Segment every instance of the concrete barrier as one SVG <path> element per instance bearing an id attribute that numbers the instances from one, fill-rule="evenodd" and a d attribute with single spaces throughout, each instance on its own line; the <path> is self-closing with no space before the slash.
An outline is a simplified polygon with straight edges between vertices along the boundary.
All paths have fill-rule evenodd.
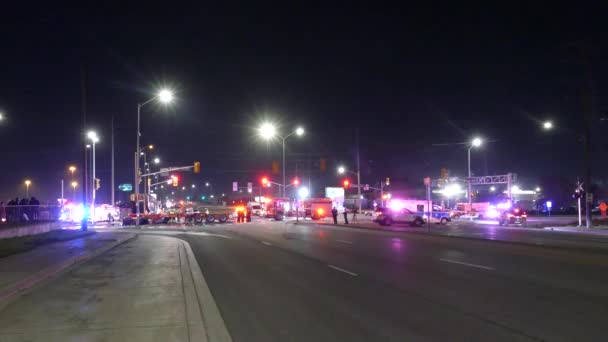
<path id="1" fill-rule="evenodd" d="M 60 222 L 47 222 L 43 223 L 36 223 L 20 226 L 14 226 L 5 228 L 0 225 L 0 239 L 5 239 L 23 236 L 35 235 L 44 233 L 48 232 L 52 230 L 61 229 L 61 225 Z"/>

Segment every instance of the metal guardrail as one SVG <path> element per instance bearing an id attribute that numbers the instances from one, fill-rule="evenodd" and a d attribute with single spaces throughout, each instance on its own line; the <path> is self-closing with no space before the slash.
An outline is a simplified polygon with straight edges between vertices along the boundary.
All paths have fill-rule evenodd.
<path id="1" fill-rule="evenodd" d="M 4 205 L 0 207 L 0 223 L 36 222 L 41 221 L 54 221 L 59 219 L 61 212 L 61 207 L 54 205 Z"/>

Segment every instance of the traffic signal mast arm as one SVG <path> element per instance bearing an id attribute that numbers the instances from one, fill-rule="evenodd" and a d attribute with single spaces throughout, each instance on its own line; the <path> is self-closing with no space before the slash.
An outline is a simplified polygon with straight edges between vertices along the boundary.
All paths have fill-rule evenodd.
<path id="1" fill-rule="evenodd" d="M 144 177 L 151 176 L 163 173 L 169 173 L 175 171 L 185 170 L 192 169 L 195 167 L 192 165 L 193 166 L 176 167 L 172 168 L 164 169 L 161 171 L 154 172 L 141 175 L 140 177 Z"/>

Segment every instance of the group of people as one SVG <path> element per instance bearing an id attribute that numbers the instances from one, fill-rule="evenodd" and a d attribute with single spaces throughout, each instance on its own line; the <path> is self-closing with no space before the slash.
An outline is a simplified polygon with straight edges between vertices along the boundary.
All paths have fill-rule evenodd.
<path id="1" fill-rule="evenodd" d="M 333 207 L 332 211 L 332 215 L 334 224 L 338 224 L 338 209 L 335 207 Z M 345 224 L 349 224 L 348 217 L 348 210 L 345 206 L 344 208 L 343 215 Z M 353 221 L 357 221 L 356 220 L 357 209 L 355 207 L 352 211 L 353 216 L 352 217 Z"/>
<path id="2" fill-rule="evenodd" d="M 38 220 L 40 201 L 34 197 L 29 198 L 31 199 L 24 198 L 20 199 L 16 198 L 9 201 L 5 205 L 3 201 L 0 201 L 0 221 L 5 222 L 21 222 L 34 220 Z"/>

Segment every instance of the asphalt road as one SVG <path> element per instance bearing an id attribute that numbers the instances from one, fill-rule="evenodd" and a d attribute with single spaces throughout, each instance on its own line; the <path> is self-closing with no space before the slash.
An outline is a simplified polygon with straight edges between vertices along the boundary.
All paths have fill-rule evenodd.
<path id="1" fill-rule="evenodd" d="M 562 250 L 478 240 L 314 225 L 295 225 L 282 222 L 258 222 L 247 224 L 214 225 L 201 229 L 218 235 L 182 235 L 191 245 L 234 341 L 335 341 L 484 340 L 602 341 L 606 339 L 605 321 L 608 314 L 608 255 L 574 250 Z"/>

